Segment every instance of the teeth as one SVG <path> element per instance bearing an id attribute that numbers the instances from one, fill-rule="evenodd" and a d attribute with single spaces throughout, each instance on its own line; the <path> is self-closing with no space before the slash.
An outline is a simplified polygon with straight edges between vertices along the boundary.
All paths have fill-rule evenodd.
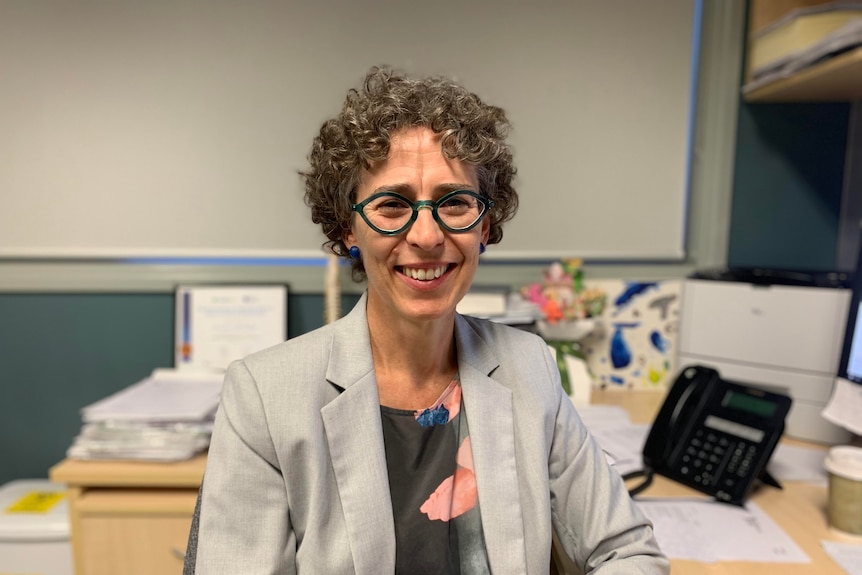
<path id="1" fill-rule="evenodd" d="M 411 278 L 422 281 L 432 280 L 440 277 L 446 271 L 446 266 L 439 266 L 438 268 L 426 269 L 403 268 L 403 273 Z"/>

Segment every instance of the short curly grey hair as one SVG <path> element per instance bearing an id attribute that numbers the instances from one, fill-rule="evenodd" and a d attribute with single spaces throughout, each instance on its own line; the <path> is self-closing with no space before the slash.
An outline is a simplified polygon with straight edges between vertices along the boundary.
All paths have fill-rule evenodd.
<path id="1" fill-rule="evenodd" d="M 300 173 L 305 183 L 304 201 L 311 209 L 313 222 L 321 225 L 328 240 L 323 246 L 338 256 L 349 257 L 343 236 L 350 232 L 353 213 L 351 209 L 363 169 L 369 169 L 372 163 L 387 160 L 391 138 L 401 130 L 413 127 L 426 127 L 441 135 L 442 152 L 447 156 L 476 166 L 481 194 L 495 202 L 488 216 L 490 223 L 489 244 L 499 243 L 503 235 L 502 224 L 514 217 L 518 206 L 518 195 L 511 183 L 516 173 L 511 150 L 505 141 L 510 125 L 503 109 L 486 104 L 477 96 L 451 80 L 438 76 L 416 79 L 387 67 L 373 67 L 366 75 L 361 88 L 349 90 L 340 114 L 324 123 L 314 140 L 309 156 L 310 170 Z M 361 281 L 366 277 L 361 258 L 352 260 L 354 280 Z"/>

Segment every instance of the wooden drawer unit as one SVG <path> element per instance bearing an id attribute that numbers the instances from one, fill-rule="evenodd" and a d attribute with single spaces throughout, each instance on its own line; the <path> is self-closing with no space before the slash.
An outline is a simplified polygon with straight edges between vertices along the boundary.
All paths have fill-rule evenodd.
<path id="1" fill-rule="evenodd" d="M 50 476 L 53 481 L 67 484 L 68 490 L 72 545 L 76 575 L 154 575 L 181 575 L 191 521 L 206 459 L 202 456 L 189 461 L 171 464 L 115 462 L 97 462 L 66 460 L 51 469 Z"/>
<path id="2" fill-rule="evenodd" d="M 97 489 L 84 493 L 77 503 L 80 525 L 80 540 L 81 566 L 87 575 L 110 575 L 121 573 L 128 575 L 181 574 L 188 536 L 197 494 L 194 490 L 180 490 L 163 493 L 143 490 L 106 491 Z"/>

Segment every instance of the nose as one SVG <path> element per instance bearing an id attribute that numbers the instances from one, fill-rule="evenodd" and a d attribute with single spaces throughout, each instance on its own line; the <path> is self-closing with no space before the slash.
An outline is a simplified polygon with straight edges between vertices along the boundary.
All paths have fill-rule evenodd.
<path id="1" fill-rule="evenodd" d="M 433 217 L 432 211 L 430 206 L 421 206 L 418 210 L 416 221 L 412 225 L 407 232 L 406 238 L 408 242 L 421 248 L 426 250 L 431 249 L 442 243 L 444 238 L 444 234 L 442 229 Z"/>

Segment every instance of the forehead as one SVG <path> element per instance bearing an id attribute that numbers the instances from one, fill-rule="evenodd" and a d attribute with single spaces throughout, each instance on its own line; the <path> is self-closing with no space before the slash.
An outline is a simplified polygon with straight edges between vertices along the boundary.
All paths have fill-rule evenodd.
<path id="1" fill-rule="evenodd" d="M 446 158 L 442 151 L 441 136 L 428 128 L 419 127 L 402 130 L 393 135 L 390 141 L 390 151 L 387 160 L 373 163 L 368 170 L 362 170 L 358 195 L 362 197 L 383 189 L 397 188 L 404 190 L 411 190 L 418 194 L 433 194 L 437 188 L 455 185 L 479 190 L 476 169 L 474 165 L 455 159 Z"/>

